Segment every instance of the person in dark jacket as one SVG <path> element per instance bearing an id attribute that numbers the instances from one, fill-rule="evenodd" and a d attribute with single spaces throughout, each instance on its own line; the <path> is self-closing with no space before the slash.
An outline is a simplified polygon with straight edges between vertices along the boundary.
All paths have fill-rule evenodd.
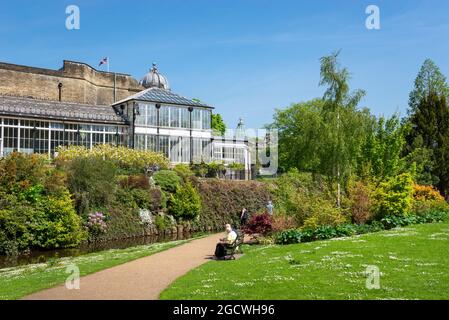
<path id="1" fill-rule="evenodd" d="M 241 225 L 242 227 L 246 225 L 248 221 L 249 217 L 249 216 L 248 212 L 246 208 L 243 208 L 241 212 L 240 219 Z"/>

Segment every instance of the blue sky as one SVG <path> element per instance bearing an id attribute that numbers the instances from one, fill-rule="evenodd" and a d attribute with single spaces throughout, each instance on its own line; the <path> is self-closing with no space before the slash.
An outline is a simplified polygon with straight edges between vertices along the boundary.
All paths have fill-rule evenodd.
<path id="1" fill-rule="evenodd" d="M 341 61 L 352 73 L 351 88 L 363 88 L 368 92 L 361 105 L 369 107 L 376 114 L 390 115 L 396 111 L 404 115 L 413 81 L 424 59 L 429 57 L 435 61 L 445 75 L 449 75 L 449 0 L 366 1 L 344 0 L 334 1 L 212 0 L 121 1 L 117 0 L 45 1 L 3 0 L 0 5 L 0 61 L 56 69 L 60 68 L 64 59 L 86 62 L 96 68 L 101 57 L 110 56 L 112 71 L 127 73 L 139 79 L 144 75 L 153 62 L 157 62 L 160 71 L 168 77 L 173 91 L 191 98 L 198 98 L 216 107 L 230 127 L 235 127 L 239 117 L 243 117 L 248 128 L 256 128 L 270 122 L 275 108 L 283 108 L 293 103 L 321 96 L 324 89 L 319 87 L 319 58 L 341 48 Z M 65 7 L 71 4 L 78 5 L 81 13 L 81 29 L 69 31 L 65 28 Z M 381 30 L 369 30 L 365 28 L 365 8 L 370 4 L 379 5 L 381 17 Z"/>

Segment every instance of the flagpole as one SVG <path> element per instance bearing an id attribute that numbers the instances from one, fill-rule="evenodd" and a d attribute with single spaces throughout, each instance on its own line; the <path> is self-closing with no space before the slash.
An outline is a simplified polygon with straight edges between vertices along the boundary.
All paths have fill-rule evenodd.
<path id="1" fill-rule="evenodd" d="M 107 57 L 107 70 L 109 73 L 110 65 L 110 59 L 111 58 Z"/>

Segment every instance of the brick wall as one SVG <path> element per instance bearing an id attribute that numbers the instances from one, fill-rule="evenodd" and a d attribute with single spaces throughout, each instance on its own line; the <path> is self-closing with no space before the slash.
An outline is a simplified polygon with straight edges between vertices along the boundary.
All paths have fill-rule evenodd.
<path id="1" fill-rule="evenodd" d="M 23 66 L 5 63 L 0 62 L 0 95 L 7 95 L 59 101 L 59 91 L 58 84 L 62 82 L 61 97 L 62 101 L 82 103 L 98 105 L 107 105 L 114 102 L 114 81 L 115 83 L 116 101 L 120 100 L 144 89 L 143 87 L 138 84 L 137 80 L 126 74 L 116 74 L 98 71 L 86 64 L 77 62 L 68 61 L 64 61 L 63 67 L 59 70 L 55 70 Z"/>

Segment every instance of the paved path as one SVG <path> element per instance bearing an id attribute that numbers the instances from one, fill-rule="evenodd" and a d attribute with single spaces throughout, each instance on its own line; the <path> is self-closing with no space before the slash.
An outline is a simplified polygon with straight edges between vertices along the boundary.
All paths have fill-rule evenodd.
<path id="1" fill-rule="evenodd" d="M 122 300 L 152 299 L 150 300 L 158 299 L 160 293 L 176 279 L 196 267 L 208 261 L 215 250 L 215 245 L 223 234 L 216 234 L 204 238 L 198 239 L 182 245 L 139 259 L 85 276 L 80 279 L 80 290 L 69 290 L 63 285 L 35 293 L 23 299 L 65 300 L 124 299 Z"/>

